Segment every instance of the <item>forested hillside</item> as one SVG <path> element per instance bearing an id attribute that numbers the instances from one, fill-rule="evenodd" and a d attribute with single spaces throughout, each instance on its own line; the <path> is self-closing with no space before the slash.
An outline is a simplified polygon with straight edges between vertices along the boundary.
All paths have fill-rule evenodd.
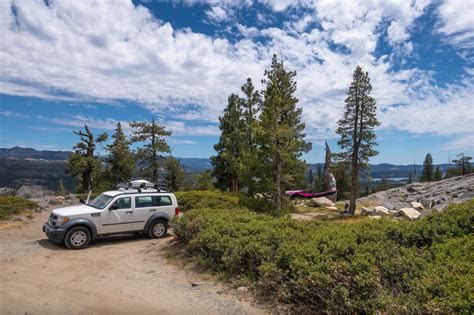
<path id="1" fill-rule="evenodd" d="M 56 190 L 58 186 L 59 180 L 62 180 L 66 188 L 73 191 L 74 184 L 70 175 L 66 174 L 64 169 L 65 161 L 49 161 L 45 160 L 23 159 L 0 158 L 0 187 L 9 187 L 18 188 L 24 185 L 41 185 L 53 190 Z"/>

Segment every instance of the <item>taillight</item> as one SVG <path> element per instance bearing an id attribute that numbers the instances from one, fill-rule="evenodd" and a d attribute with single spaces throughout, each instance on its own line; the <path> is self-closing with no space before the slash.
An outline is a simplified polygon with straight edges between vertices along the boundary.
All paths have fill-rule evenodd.
<path id="1" fill-rule="evenodd" d="M 178 216 L 179 216 L 180 209 L 178 208 L 180 207 L 176 207 L 175 210 L 175 215 Z"/>

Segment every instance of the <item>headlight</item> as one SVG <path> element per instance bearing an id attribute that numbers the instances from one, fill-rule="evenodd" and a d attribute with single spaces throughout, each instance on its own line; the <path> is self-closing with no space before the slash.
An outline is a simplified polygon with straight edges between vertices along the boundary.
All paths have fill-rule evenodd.
<path id="1" fill-rule="evenodd" d="M 59 226 L 69 221 L 70 219 L 70 218 L 66 216 L 67 217 L 58 217 L 56 224 L 58 226 Z"/>

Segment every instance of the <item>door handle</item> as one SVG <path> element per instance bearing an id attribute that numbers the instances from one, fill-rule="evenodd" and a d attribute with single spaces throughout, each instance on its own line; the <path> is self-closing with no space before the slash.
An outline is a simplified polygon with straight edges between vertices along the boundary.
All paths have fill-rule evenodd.
<path id="1" fill-rule="evenodd" d="M 128 214 L 132 214 L 134 212 L 132 211 L 127 211 L 124 213 Z"/>
<path id="2" fill-rule="evenodd" d="M 156 209 L 150 209 L 149 212 L 156 212 Z"/>

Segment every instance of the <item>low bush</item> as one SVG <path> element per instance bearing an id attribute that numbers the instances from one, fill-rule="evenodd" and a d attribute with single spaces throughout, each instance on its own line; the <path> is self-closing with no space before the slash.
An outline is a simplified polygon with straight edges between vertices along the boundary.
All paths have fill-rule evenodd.
<path id="1" fill-rule="evenodd" d="M 277 218 L 241 209 L 228 210 L 198 209 L 190 211 L 176 221 L 175 233 L 178 239 L 184 243 L 200 264 L 210 269 L 251 284 L 260 296 L 278 302 L 300 307 L 302 312 L 356 313 L 363 312 L 413 313 L 426 312 L 461 312 L 472 313 L 474 309 L 474 239 L 472 234 L 474 226 L 474 199 L 464 204 L 453 206 L 441 213 L 433 213 L 414 222 L 395 222 L 387 220 L 363 220 L 349 224 L 325 221 L 300 222 L 286 218 Z"/>
<path id="2" fill-rule="evenodd" d="M 21 211 L 34 209 L 38 207 L 38 204 L 32 201 L 23 198 L 18 196 L 0 196 L 0 220 L 6 220 L 10 219 L 13 215 L 17 215 L 21 213 Z"/>
<path id="3" fill-rule="evenodd" d="M 205 208 L 222 209 L 233 210 L 245 208 L 258 212 L 271 212 L 274 207 L 271 202 L 259 199 L 249 197 L 242 193 L 234 193 L 224 192 L 217 190 L 191 190 L 193 191 L 175 192 L 181 211 L 188 211 L 194 209 L 201 209 Z"/>

